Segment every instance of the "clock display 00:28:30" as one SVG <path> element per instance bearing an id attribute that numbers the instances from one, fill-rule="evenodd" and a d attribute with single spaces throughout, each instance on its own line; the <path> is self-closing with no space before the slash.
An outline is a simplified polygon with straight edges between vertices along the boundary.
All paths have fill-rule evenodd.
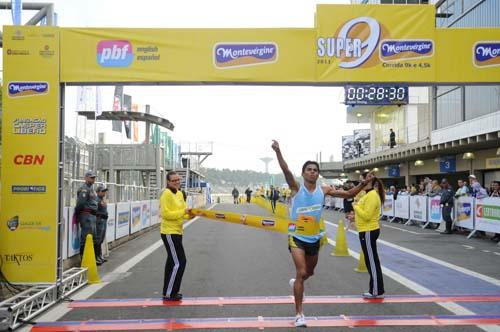
<path id="1" fill-rule="evenodd" d="M 353 101 L 381 101 L 385 100 L 390 101 L 401 101 L 403 102 L 407 100 L 407 94 L 408 88 L 399 86 L 383 87 L 370 86 L 368 87 L 361 87 L 349 86 L 345 88 L 346 99 L 345 97 L 346 102 Z"/>

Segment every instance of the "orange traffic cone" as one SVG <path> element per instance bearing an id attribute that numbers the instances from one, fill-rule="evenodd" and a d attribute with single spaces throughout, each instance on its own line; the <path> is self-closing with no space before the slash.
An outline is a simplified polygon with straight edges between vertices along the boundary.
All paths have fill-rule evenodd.
<path id="1" fill-rule="evenodd" d="M 86 238 L 84 250 L 82 258 L 81 267 L 86 267 L 88 270 L 87 275 L 89 284 L 100 283 L 100 278 L 97 269 L 93 242 L 93 238 L 91 234 L 87 234 Z"/>
<path id="2" fill-rule="evenodd" d="M 340 219 L 338 225 L 336 239 L 336 244 L 334 249 L 331 254 L 333 256 L 349 256 L 346 238 L 345 228 L 344 227 L 344 223 L 342 219 Z"/>
<path id="3" fill-rule="evenodd" d="M 356 272 L 363 273 L 368 272 L 367 267 L 365 262 L 364 253 L 365 252 L 361 251 L 359 256 L 358 267 L 354 269 Z"/>

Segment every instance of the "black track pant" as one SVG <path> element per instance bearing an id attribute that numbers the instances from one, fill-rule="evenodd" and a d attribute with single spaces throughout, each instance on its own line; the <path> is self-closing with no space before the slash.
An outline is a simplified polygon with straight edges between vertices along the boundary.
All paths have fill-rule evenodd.
<path id="1" fill-rule="evenodd" d="M 163 292 L 163 296 L 171 297 L 176 295 L 179 291 L 181 285 L 182 279 L 186 265 L 186 258 L 182 242 L 182 235 L 172 234 L 160 234 L 168 254 L 168 257 L 166 261 L 165 268 Z"/>
<path id="2" fill-rule="evenodd" d="M 383 277 L 381 267 L 377 250 L 376 242 L 380 234 L 380 229 L 367 232 L 359 232 L 359 237 L 364 255 L 365 261 L 368 271 L 370 275 L 369 292 L 373 295 L 380 295 L 384 294 L 384 290 Z"/>

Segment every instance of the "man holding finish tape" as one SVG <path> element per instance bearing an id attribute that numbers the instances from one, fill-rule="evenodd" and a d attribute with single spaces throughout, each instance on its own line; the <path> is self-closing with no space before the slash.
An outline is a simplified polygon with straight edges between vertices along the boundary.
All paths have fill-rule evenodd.
<path id="1" fill-rule="evenodd" d="M 302 168 L 302 176 L 304 180 L 303 184 L 299 185 L 284 159 L 281 152 L 279 144 L 276 140 L 273 140 L 272 148 L 275 152 L 280 166 L 284 174 L 287 183 L 291 191 L 291 201 L 290 216 L 292 220 L 308 220 L 314 222 L 320 223 L 325 195 L 347 198 L 348 197 L 353 197 L 363 189 L 365 181 L 348 191 L 336 190 L 328 186 L 320 186 L 316 184 L 319 176 L 319 164 L 314 161 L 306 161 Z M 295 323 L 295 327 L 306 327 L 307 325 L 302 306 L 304 286 L 304 281 L 314 274 L 314 270 L 317 265 L 321 238 L 325 235 L 325 231 L 318 228 L 318 234 L 312 235 L 298 235 L 293 229 L 289 229 L 288 246 L 296 268 L 296 274 L 295 278 L 290 279 L 289 283 L 293 287 L 294 293 L 296 312 Z"/>

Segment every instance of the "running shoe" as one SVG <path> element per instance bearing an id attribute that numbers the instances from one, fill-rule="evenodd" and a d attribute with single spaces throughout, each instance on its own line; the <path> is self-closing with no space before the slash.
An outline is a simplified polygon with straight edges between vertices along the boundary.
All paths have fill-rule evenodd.
<path id="1" fill-rule="evenodd" d="M 295 327 L 307 327 L 307 325 L 305 317 L 303 314 L 297 314 L 295 318 Z"/>
<path id="2" fill-rule="evenodd" d="M 384 297 L 384 295 L 374 295 L 368 292 L 366 292 L 362 294 L 363 298 L 368 299 L 383 299 Z"/>

